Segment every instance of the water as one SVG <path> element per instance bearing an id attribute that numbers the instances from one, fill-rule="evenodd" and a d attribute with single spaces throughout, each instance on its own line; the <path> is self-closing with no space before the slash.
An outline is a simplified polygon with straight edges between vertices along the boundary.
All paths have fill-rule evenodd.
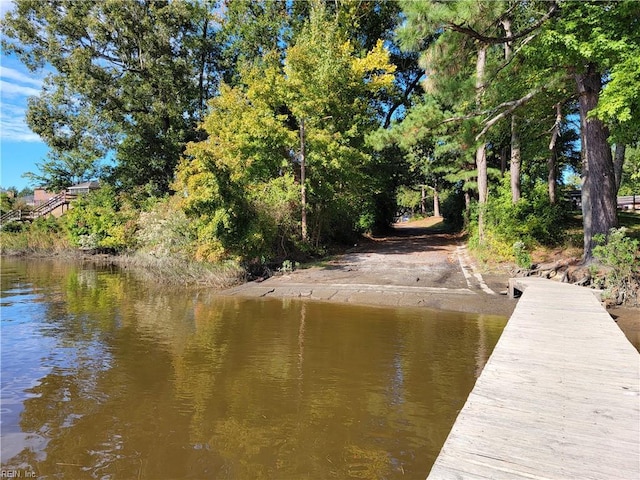
<path id="1" fill-rule="evenodd" d="M 3 472 L 19 472 L 23 478 L 116 479 L 326 479 L 330 478 L 399 479 L 425 478 L 475 380 L 497 340 L 507 319 L 498 317 L 448 313 L 417 309 L 373 308 L 295 301 L 226 298 L 204 291 L 165 289 L 120 271 L 49 261 L 3 259 L 1 307 L 1 423 Z"/>

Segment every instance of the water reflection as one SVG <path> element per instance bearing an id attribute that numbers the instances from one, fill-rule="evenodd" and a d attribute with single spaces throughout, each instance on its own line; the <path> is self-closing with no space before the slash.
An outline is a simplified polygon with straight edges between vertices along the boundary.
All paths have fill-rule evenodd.
<path id="1" fill-rule="evenodd" d="M 201 291 L 163 291 L 120 272 L 57 263 L 3 260 L 2 270 L 2 467 L 35 472 L 41 478 L 368 478 L 425 478 L 478 373 L 496 342 L 506 319 L 420 310 L 372 308 L 281 300 L 261 301 L 220 297 Z"/>

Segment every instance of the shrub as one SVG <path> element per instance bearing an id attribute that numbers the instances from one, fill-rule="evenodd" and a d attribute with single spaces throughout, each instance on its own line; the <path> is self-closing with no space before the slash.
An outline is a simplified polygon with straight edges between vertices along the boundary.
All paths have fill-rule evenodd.
<path id="1" fill-rule="evenodd" d="M 623 227 L 618 229 L 611 229 L 607 237 L 601 234 L 593 237 L 598 245 L 594 247 L 593 252 L 594 258 L 609 269 L 601 280 L 605 288 L 607 297 L 615 299 L 615 303 L 638 305 L 638 291 L 640 287 L 640 241 L 626 236 L 626 229 Z"/>
<path id="2" fill-rule="evenodd" d="M 141 252 L 158 258 L 171 257 L 188 259 L 193 257 L 195 249 L 195 231 L 190 221 L 179 206 L 176 197 L 168 199 L 163 199 L 150 206 L 149 211 L 141 213 L 138 220 L 138 228 L 136 234 L 136 242 Z"/>
<path id="3" fill-rule="evenodd" d="M 460 229 L 465 226 L 465 220 L 464 216 L 465 206 L 464 192 L 459 189 L 451 189 L 440 194 L 440 210 L 446 224 L 453 229 Z"/>
<path id="4" fill-rule="evenodd" d="M 511 245 L 519 240 L 528 246 L 539 244 L 548 245 L 556 244 L 562 240 L 564 232 L 560 226 L 565 223 L 567 210 L 561 203 L 551 204 L 549 200 L 546 183 L 539 181 L 534 183 L 533 187 L 516 204 L 512 202 L 509 177 L 505 176 L 500 184 L 494 190 L 487 203 L 486 216 L 486 228 L 493 231 L 501 240 Z"/>
<path id="5" fill-rule="evenodd" d="M 0 233 L 1 252 L 4 254 L 9 253 L 44 253 L 60 251 L 70 248 L 69 243 L 65 235 L 63 225 L 61 219 L 57 219 L 50 215 L 49 217 L 37 219 L 31 223 L 23 222 L 13 222 L 5 226 Z"/>
<path id="6" fill-rule="evenodd" d="M 561 227 L 567 223 L 568 209 L 561 203 L 551 204 L 549 200 L 546 183 L 539 181 L 535 182 L 522 198 L 514 204 L 511 196 L 509 176 L 505 176 L 500 184 L 493 189 L 485 208 L 485 236 L 483 244 L 479 246 L 477 220 L 471 223 L 470 245 L 485 249 L 488 253 L 501 259 L 514 258 L 519 265 L 523 267 L 527 260 L 526 249 L 539 245 L 556 245 L 562 241 L 565 235 L 565 230 Z M 477 214 L 471 217 L 477 219 Z M 518 248 L 513 247 L 517 244 Z"/>
<path id="7" fill-rule="evenodd" d="M 519 267 L 528 269 L 531 268 L 531 256 L 527 250 L 526 246 L 522 241 L 518 241 L 513 244 L 513 248 L 516 264 Z"/>
<path id="8" fill-rule="evenodd" d="M 76 200 L 73 204 L 73 208 L 63 217 L 71 243 L 75 246 L 82 248 L 105 248 L 118 251 L 122 251 L 134 248 L 138 213 L 130 205 L 117 195 L 112 187 L 104 186 L 99 190 L 92 192 Z"/>

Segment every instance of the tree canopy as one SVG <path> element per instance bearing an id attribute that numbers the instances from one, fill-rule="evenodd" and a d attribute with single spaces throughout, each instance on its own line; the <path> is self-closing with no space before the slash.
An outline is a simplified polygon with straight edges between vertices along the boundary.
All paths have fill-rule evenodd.
<path id="1" fill-rule="evenodd" d="M 98 177 L 143 205 L 146 198 L 174 195 L 193 223 L 196 257 L 211 260 L 234 256 L 246 260 L 322 249 L 328 242 L 351 240 L 354 234 L 390 225 L 401 204 L 412 203 L 410 192 L 426 189 L 437 198 L 442 195 L 444 216 L 464 218 L 478 244 L 488 244 L 500 235 L 503 241 L 546 241 L 557 236 L 526 233 L 544 228 L 502 230 L 497 226 L 510 209 L 521 212 L 518 223 L 546 219 L 548 228 L 557 228 L 566 210 L 560 191 L 571 170 L 581 174 L 585 261 L 590 260 L 595 238 L 617 225 L 615 198 L 619 188 L 634 189 L 640 126 L 640 4 L 634 1 L 514 0 L 411 0 L 215 1 L 180 0 L 18 0 L 2 20 L 3 49 L 16 55 L 30 70 L 49 69 L 40 95 L 30 98 L 26 122 L 50 146 L 50 154 L 31 175 L 32 180 L 57 190 L 77 181 Z"/>

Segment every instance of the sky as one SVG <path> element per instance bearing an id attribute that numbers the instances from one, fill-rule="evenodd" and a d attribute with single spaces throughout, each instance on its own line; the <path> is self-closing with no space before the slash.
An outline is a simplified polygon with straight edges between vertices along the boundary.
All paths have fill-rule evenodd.
<path id="1" fill-rule="evenodd" d="M 28 127 L 25 122 L 25 114 L 28 96 L 38 95 L 46 72 L 34 74 L 30 72 L 13 56 L 8 55 L 3 50 L 0 56 L 0 186 L 6 188 L 14 186 L 19 190 L 29 186 L 34 187 L 22 175 L 28 171 L 37 172 L 37 164 L 46 159 L 48 148 Z M 3 16 L 13 6 L 9 0 L 0 0 L 0 15 Z"/>

